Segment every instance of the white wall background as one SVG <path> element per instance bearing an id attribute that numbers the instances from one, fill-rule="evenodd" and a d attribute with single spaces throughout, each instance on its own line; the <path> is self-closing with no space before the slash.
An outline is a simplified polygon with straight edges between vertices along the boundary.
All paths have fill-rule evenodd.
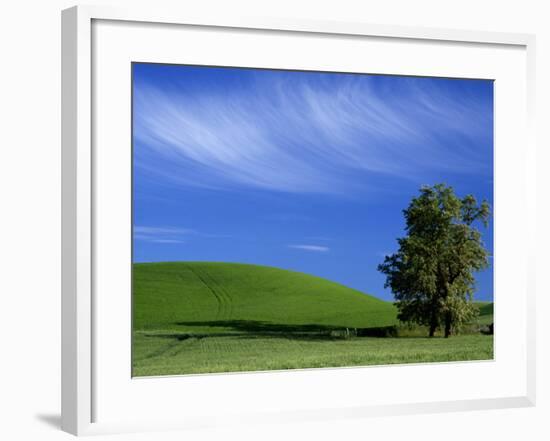
<path id="1" fill-rule="evenodd" d="M 0 438 L 8 440 L 68 440 L 71 436 L 59 431 L 60 385 L 60 25 L 60 11 L 74 3 L 60 0 L 12 1 L 2 3 L 0 19 L 0 205 L 0 394 Z M 319 440 L 347 439 L 468 440 L 487 439 L 510 440 L 522 439 L 535 440 L 550 439 L 550 385 L 547 374 L 550 370 L 550 328 L 545 320 L 550 310 L 550 284 L 546 279 L 548 263 L 549 226 L 550 138 L 546 129 L 550 121 L 550 12 L 547 1 L 462 0 L 458 1 L 424 0 L 332 0 L 271 0 L 265 1 L 243 0 L 187 2 L 191 13 L 234 14 L 319 19 L 536 33 L 538 38 L 537 87 L 539 166 L 539 212 L 538 313 L 538 404 L 536 408 L 355 420 L 275 426 L 239 427 L 181 433 L 119 435 L 100 439 L 135 440 L 168 440 L 185 438 L 196 440 L 314 439 Z M 111 0 L 102 2 L 90 1 L 85 3 L 105 3 L 124 6 L 139 3 L 155 7 L 170 6 L 168 1 Z"/>

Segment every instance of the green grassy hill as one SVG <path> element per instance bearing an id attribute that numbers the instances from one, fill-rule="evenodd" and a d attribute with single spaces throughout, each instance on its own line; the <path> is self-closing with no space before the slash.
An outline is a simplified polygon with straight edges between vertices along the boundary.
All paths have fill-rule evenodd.
<path id="1" fill-rule="evenodd" d="M 479 315 L 476 320 L 476 323 L 483 325 L 487 325 L 494 322 L 494 317 L 493 313 L 494 307 L 494 302 L 475 302 L 479 309 Z"/>
<path id="2" fill-rule="evenodd" d="M 396 309 L 392 304 L 325 279 L 301 273 L 270 267 L 242 264 L 207 262 L 176 262 L 172 263 L 157 263 L 135 264 L 133 277 L 134 297 L 134 330 L 168 330 L 181 331 L 183 327 L 193 327 L 196 331 L 213 332 L 212 326 L 217 324 L 219 328 L 245 326 L 247 321 L 257 325 L 315 325 L 343 328 L 363 328 L 389 326 L 396 323 Z"/>
<path id="3" fill-rule="evenodd" d="M 325 367 L 484 359 L 492 358 L 492 337 L 479 334 L 430 339 L 426 338 L 426 331 L 418 328 L 407 335 L 400 331 L 399 338 L 377 338 L 388 329 L 395 329 L 397 310 L 392 304 L 331 281 L 306 274 L 264 266 L 209 262 L 135 263 L 133 274 L 133 316 L 132 371 L 134 376 L 142 376 Z M 489 305 L 479 304 L 484 318 L 493 317 Z"/>

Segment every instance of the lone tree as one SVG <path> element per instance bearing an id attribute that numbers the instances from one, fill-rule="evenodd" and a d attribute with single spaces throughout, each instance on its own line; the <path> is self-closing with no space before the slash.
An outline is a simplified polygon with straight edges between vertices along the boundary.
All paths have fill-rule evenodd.
<path id="1" fill-rule="evenodd" d="M 476 200 L 471 194 L 462 199 L 458 198 L 451 187 L 444 184 L 431 186 L 423 186 L 418 197 L 413 198 L 408 208 L 403 211 L 406 222 L 406 237 L 398 239 L 399 249 L 395 254 L 386 257 L 383 263 L 377 269 L 387 276 L 385 286 L 392 289 L 398 310 L 398 319 L 405 322 L 429 326 L 429 336 L 433 337 L 436 330 L 443 326 L 445 337 L 449 337 L 459 325 L 471 320 L 478 312 L 472 301 L 475 284 L 474 272 L 486 268 L 488 264 L 488 253 L 483 244 L 480 233 L 474 225 L 477 221 L 487 226 L 490 211 L 488 203 L 484 201 L 478 205 Z"/>

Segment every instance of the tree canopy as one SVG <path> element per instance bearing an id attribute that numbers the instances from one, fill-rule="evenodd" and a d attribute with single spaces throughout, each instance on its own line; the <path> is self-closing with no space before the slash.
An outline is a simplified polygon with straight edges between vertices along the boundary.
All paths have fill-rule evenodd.
<path id="1" fill-rule="evenodd" d="M 449 337 L 459 325 L 471 320 L 477 313 L 477 309 L 472 303 L 475 286 L 474 273 L 488 267 L 488 253 L 482 241 L 480 232 L 476 227 L 477 223 L 487 227 L 490 213 L 489 204 L 485 201 L 478 204 L 474 196 L 468 195 L 461 199 L 455 195 L 453 188 L 444 184 L 439 184 L 432 186 L 423 186 L 418 197 L 413 198 L 408 208 L 403 211 L 406 223 L 406 236 L 398 239 L 399 250 L 386 258 L 377 268 L 386 276 L 385 286 L 390 288 L 395 298 L 399 320 L 427 326 L 431 337 L 439 328 L 443 328 L 445 337 Z"/>

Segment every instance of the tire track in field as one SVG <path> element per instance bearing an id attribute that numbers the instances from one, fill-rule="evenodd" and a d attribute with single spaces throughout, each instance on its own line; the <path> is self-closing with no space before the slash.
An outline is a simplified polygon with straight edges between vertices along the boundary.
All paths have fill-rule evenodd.
<path id="1" fill-rule="evenodd" d="M 180 343 L 180 342 L 176 340 L 175 342 L 169 343 L 162 347 L 156 350 L 137 359 L 134 359 L 134 361 L 143 361 L 158 357 L 161 357 L 174 348 L 176 348 Z"/>
<path id="2" fill-rule="evenodd" d="M 217 304 L 217 308 L 216 317 L 217 319 L 225 315 L 226 304 L 227 300 L 212 286 L 208 282 L 200 273 L 190 266 L 188 266 L 189 270 L 201 281 L 212 294 L 216 300 Z"/>
<path id="3" fill-rule="evenodd" d="M 212 288 L 215 286 L 216 288 L 216 292 L 223 298 L 225 310 L 224 311 L 224 318 L 229 318 L 233 316 L 233 305 L 234 307 L 233 299 L 228 290 L 225 289 L 222 284 L 217 281 L 212 275 L 205 271 L 203 273 L 203 277 L 209 279 L 209 283 Z"/>

